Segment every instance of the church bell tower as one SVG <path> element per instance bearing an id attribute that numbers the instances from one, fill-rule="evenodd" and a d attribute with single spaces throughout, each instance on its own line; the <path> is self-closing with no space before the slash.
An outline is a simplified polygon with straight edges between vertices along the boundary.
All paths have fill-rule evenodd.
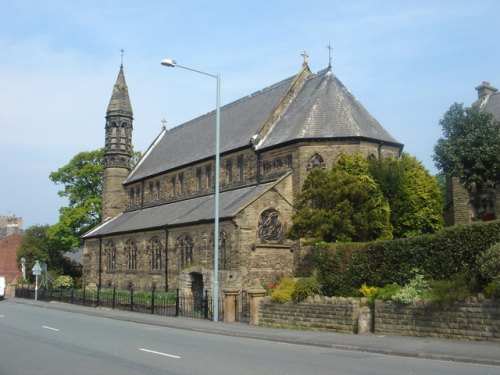
<path id="1" fill-rule="evenodd" d="M 128 91 L 123 70 L 123 64 L 121 64 L 120 69 L 107 110 L 106 117 L 105 134 L 104 171 L 102 205 L 103 213 L 102 217 L 103 221 L 115 216 L 125 210 L 126 204 L 126 194 L 123 184 L 130 171 L 130 162 L 132 155 L 132 144 L 133 114 Z"/>

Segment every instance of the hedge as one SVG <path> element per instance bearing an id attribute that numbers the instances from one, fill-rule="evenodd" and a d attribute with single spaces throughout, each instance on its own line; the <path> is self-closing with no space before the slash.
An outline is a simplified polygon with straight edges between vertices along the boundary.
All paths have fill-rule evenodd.
<path id="1" fill-rule="evenodd" d="M 492 245 L 500 241 L 500 220 L 490 222 L 463 225 L 446 228 L 434 234 L 417 236 L 405 239 L 364 243 L 336 244 L 323 243 L 315 245 L 312 256 L 314 265 L 318 272 L 318 278 L 322 285 L 324 295 L 331 295 L 345 296 L 356 295 L 359 288 L 363 283 L 373 286 L 382 286 L 395 282 L 401 285 L 406 284 L 412 276 L 412 270 L 417 269 L 427 278 L 438 280 L 448 280 L 454 275 L 460 273 L 471 279 L 477 279 L 479 274 L 477 262 L 477 257 Z"/>

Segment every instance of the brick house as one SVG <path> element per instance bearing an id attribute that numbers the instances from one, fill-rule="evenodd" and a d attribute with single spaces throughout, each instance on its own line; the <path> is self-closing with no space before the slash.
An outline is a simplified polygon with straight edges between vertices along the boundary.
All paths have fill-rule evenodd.
<path id="1" fill-rule="evenodd" d="M 403 145 L 394 139 L 346 88 L 332 72 L 331 66 L 317 73 L 312 73 L 305 58 L 298 74 L 221 107 L 221 122 L 219 220 L 219 286 L 222 291 L 228 284 L 246 290 L 254 278 L 264 282 L 273 281 L 278 275 L 291 274 L 301 269 L 307 251 L 299 242 L 287 239 L 285 234 L 291 223 L 294 202 L 309 171 L 313 168 L 330 168 L 341 154 L 358 152 L 369 158 L 401 154 Z M 196 295 L 205 289 L 212 292 L 214 255 L 214 189 L 215 111 L 160 133 L 133 170 L 129 169 L 132 147 L 133 114 L 122 65 L 107 110 L 105 132 L 105 168 L 103 186 L 103 223 L 84 235 L 84 284 L 110 287 L 172 290 L 179 287 L 184 293 Z"/>
<path id="2" fill-rule="evenodd" d="M 0 276 L 4 276 L 7 284 L 9 284 L 16 280 L 20 279 L 22 276 L 20 271 L 17 265 L 16 258 L 16 254 L 17 250 L 20 245 L 22 237 L 22 233 L 13 233 L 6 236 L 0 238 Z"/>

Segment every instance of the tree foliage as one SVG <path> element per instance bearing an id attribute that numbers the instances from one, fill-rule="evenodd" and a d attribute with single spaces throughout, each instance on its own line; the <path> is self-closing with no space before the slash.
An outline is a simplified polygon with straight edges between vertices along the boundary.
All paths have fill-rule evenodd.
<path id="1" fill-rule="evenodd" d="M 443 195 L 435 177 L 430 174 L 416 158 L 404 153 L 400 159 L 390 158 L 374 159 L 369 162 L 371 174 L 380 187 L 384 195 L 388 199 L 391 210 L 391 223 L 394 228 L 394 238 L 406 237 L 435 232 L 443 227 L 442 211 L 443 207 Z"/>
<path id="2" fill-rule="evenodd" d="M 67 274 L 71 272 L 71 267 L 70 263 L 63 255 L 63 247 L 57 239 L 47 237 L 47 234 L 49 227 L 48 225 L 36 225 L 27 229 L 24 234 L 16 254 L 18 264 L 21 264 L 21 258 L 26 258 L 26 263 L 27 277 L 31 279 L 31 270 L 37 260 L 48 265 L 48 269 L 61 273 L 65 273 Z"/>
<path id="3" fill-rule="evenodd" d="M 481 110 L 478 106 L 464 107 L 465 105 L 454 103 L 439 122 L 443 132 L 443 136 L 435 145 L 433 158 L 437 167 L 444 173 L 459 178 L 469 191 L 481 188 L 493 187 L 500 183 L 500 122 L 494 119 L 492 114 Z"/>
<path id="4" fill-rule="evenodd" d="M 63 186 L 63 190 L 59 191 L 59 195 L 68 199 L 68 206 L 60 208 L 59 222 L 48 229 L 47 236 L 60 242 L 63 249 L 70 250 L 80 245 L 80 236 L 102 221 L 102 197 L 104 162 L 104 148 L 98 150 L 81 152 L 76 155 L 64 166 L 50 174 L 49 178 L 55 183 Z M 135 166 L 141 157 L 141 152 L 133 150 L 130 162 L 131 169 Z"/>
<path id="5" fill-rule="evenodd" d="M 80 152 L 71 159 L 70 162 L 56 171 L 51 173 L 49 177 L 54 183 L 62 185 L 64 189 L 58 192 L 59 195 L 68 199 L 68 206 L 60 208 L 60 213 L 59 222 L 48 229 L 48 236 L 53 239 L 58 239 L 66 251 L 80 245 L 80 236 L 101 221 L 102 209 L 102 185 L 104 165 L 104 149 L 100 149 L 95 151 L 85 152 Z"/>
<path id="6" fill-rule="evenodd" d="M 296 206 L 296 211 L 292 219 L 293 224 L 288 234 L 292 238 L 305 238 L 315 241 L 336 242 L 367 241 L 392 238 L 392 229 L 389 219 L 390 213 L 389 206 L 378 186 L 368 173 L 368 163 L 359 155 L 352 156 L 342 155 L 330 171 L 317 168 L 311 171 L 305 181 Z"/>

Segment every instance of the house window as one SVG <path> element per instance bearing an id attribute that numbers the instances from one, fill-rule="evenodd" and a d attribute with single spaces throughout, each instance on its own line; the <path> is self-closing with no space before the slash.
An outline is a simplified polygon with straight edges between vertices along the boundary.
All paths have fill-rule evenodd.
<path id="1" fill-rule="evenodd" d="M 182 173 L 180 173 L 178 177 L 179 177 L 180 189 L 180 193 L 182 196 L 185 192 L 184 178 L 184 174 Z"/>
<path id="2" fill-rule="evenodd" d="M 175 251 L 179 251 L 180 263 L 182 268 L 189 266 L 193 261 L 193 254 L 194 242 L 192 238 L 189 234 L 183 234 L 178 238 L 175 247 Z"/>
<path id="3" fill-rule="evenodd" d="M 162 266 L 162 259 L 161 255 L 162 251 L 162 247 L 160 239 L 157 237 L 153 237 L 149 242 L 148 246 L 150 262 L 150 269 L 154 271 L 156 271 L 161 270 Z"/>
<path id="4" fill-rule="evenodd" d="M 207 165 L 205 169 L 206 173 L 207 184 L 207 188 L 210 189 L 213 185 L 212 173 L 211 169 L 211 165 Z"/>
<path id="5" fill-rule="evenodd" d="M 244 170 L 243 157 L 241 154 L 239 157 L 238 155 L 237 161 L 238 173 L 238 177 L 240 182 L 243 181 L 244 175 Z"/>
<path id="6" fill-rule="evenodd" d="M 149 200 L 152 201 L 153 199 L 153 195 L 154 185 L 152 181 L 150 181 L 149 184 Z"/>
<path id="7" fill-rule="evenodd" d="M 307 166 L 307 170 L 310 170 L 314 168 L 321 168 L 325 169 L 326 168 L 326 164 L 324 162 L 323 158 L 320 154 L 316 153 L 310 158 L 309 164 L 308 162 Z"/>
<path id="8" fill-rule="evenodd" d="M 114 241 L 108 241 L 105 245 L 105 254 L 107 254 L 107 265 L 108 270 L 115 270 L 116 268 L 116 247 Z"/>
<path id="9" fill-rule="evenodd" d="M 125 246 L 125 251 L 127 255 L 127 260 L 128 260 L 127 264 L 129 270 L 137 270 L 137 245 L 135 241 L 133 240 L 128 240 Z"/>
<path id="10" fill-rule="evenodd" d="M 138 205 L 141 203 L 140 200 L 140 188 L 138 187 L 136 187 L 135 200 L 135 204 Z"/>
<path id="11" fill-rule="evenodd" d="M 227 160 L 226 163 L 226 169 L 227 183 L 230 184 L 233 182 L 233 177 L 232 164 L 232 160 Z"/>
<path id="12" fill-rule="evenodd" d="M 198 191 L 201 191 L 202 189 L 202 170 L 201 168 L 197 168 L 196 171 L 196 187 Z"/>
<path id="13" fill-rule="evenodd" d="M 133 188 L 129 190 L 129 205 L 134 205 L 134 190 Z"/>
<path id="14" fill-rule="evenodd" d="M 155 200 L 159 200 L 160 194 L 160 181 L 156 181 L 155 185 L 156 187 L 155 191 L 154 192 L 154 198 Z"/>
<path id="15" fill-rule="evenodd" d="M 174 175 L 171 179 L 171 196 L 174 197 L 176 196 L 176 178 Z"/>

